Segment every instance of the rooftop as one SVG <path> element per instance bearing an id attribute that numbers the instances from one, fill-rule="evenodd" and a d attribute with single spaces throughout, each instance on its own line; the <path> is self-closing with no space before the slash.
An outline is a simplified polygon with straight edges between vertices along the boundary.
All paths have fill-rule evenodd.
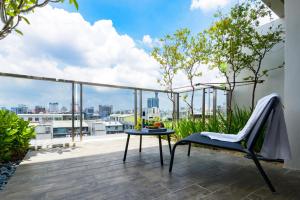
<path id="1" fill-rule="evenodd" d="M 168 173 L 169 157 L 167 143 L 163 140 L 164 167 L 160 167 L 159 154 L 157 146 L 158 140 L 153 137 L 145 137 L 143 141 L 143 148 L 142 153 L 138 153 L 139 137 L 131 137 L 127 160 L 124 164 L 122 160 L 125 146 L 125 137 L 121 136 L 112 138 L 113 142 L 102 140 L 77 143 L 74 148 L 60 148 L 30 152 L 18 168 L 16 173 L 9 182 L 4 191 L 0 192 L 1 199 L 23 199 L 131 199 L 207 199 L 243 199 L 247 200 L 262 199 L 297 199 L 300 194 L 299 188 L 300 172 L 283 169 L 281 164 L 262 163 L 278 191 L 275 195 L 270 192 L 261 178 L 252 161 L 244 158 L 240 155 L 229 152 L 202 148 L 192 148 L 191 157 L 186 156 L 187 150 L 186 146 L 178 147 L 172 175 Z"/>
<path id="2" fill-rule="evenodd" d="M 53 126 L 53 128 L 63 128 L 61 127 L 68 128 L 72 128 L 72 120 L 54 120 L 53 122 L 52 120 Z M 74 126 L 75 127 L 80 127 L 80 123 L 75 121 Z M 88 125 L 84 120 L 82 123 L 83 128 L 84 127 L 88 127 Z"/>

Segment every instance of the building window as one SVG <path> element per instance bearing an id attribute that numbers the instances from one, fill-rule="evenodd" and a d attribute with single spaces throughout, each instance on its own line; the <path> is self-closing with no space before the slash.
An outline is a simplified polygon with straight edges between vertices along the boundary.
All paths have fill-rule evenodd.
<path id="1" fill-rule="evenodd" d="M 28 121 L 32 121 L 32 117 L 30 117 L 29 116 Z"/>
<path id="2" fill-rule="evenodd" d="M 39 120 L 39 118 L 35 118 L 35 121 L 38 122 Z"/>

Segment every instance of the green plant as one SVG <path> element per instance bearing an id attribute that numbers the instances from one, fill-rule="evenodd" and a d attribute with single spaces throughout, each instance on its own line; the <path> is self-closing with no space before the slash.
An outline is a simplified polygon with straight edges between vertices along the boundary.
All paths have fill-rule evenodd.
<path id="1" fill-rule="evenodd" d="M 142 130 L 142 120 L 139 116 L 139 118 L 137 118 L 137 124 L 135 126 L 135 130 Z"/>
<path id="2" fill-rule="evenodd" d="M 152 52 L 152 56 L 157 60 L 161 67 L 161 78 L 159 81 L 160 84 L 170 91 L 169 99 L 173 102 L 173 119 L 175 119 L 175 103 L 173 91 L 174 90 L 173 86 L 175 75 L 177 74 L 178 70 L 182 71 L 185 75 L 189 83 L 189 86 L 192 88 L 191 95 L 189 102 L 185 96 L 184 101 L 187 105 L 191 114 L 190 115 L 193 119 L 194 115 L 194 99 L 195 87 L 194 82 L 196 78 L 202 75 L 202 72 L 198 69 L 203 66 L 200 64 L 206 64 L 208 55 L 207 48 L 207 40 L 204 33 L 200 33 L 194 36 L 189 29 L 186 28 L 177 30 L 174 34 L 170 35 L 166 35 L 163 39 L 160 40 L 162 44 L 161 47 L 156 47 Z"/>
<path id="3" fill-rule="evenodd" d="M 205 34 L 201 32 L 194 36 L 189 29 L 185 28 L 184 29 L 180 29 L 175 32 L 174 38 L 179 45 L 178 48 L 179 57 L 178 67 L 185 75 L 188 81 L 191 88 L 191 94 L 190 101 L 187 101 L 187 95 L 183 99 L 187 105 L 189 109 L 191 118 L 194 119 L 194 99 L 195 87 L 194 82 L 196 78 L 202 76 L 202 72 L 199 67 L 202 67 L 202 64 L 207 64 L 208 56 L 209 54 L 207 46 L 207 39 Z"/>
<path id="4" fill-rule="evenodd" d="M 25 154 L 29 147 L 30 138 L 31 139 L 35 137 L 35 132 L 33 127 L 29 125 L 29 122 L 24 120 L 20 118 L 14 113 L 4 110 L 0 110 L 0 162 L 4 162 L 12 160 L 17 160 L 22 158 Z"/>
<path id="5" fill-rule="evenodd" d="M 236 86 L 238 75 L 243 71 L 249 71 L 250 75 L 244 78 L 244 81 L 248 81 L 253 84 L 251 104 L 251 109 L 254 109 L 255 99 L 255 95 L 257 84 L 262 83 L 261 78 L 269 76 L 267 72 L 284 67 L 283 65 L 274 67 L 269 69 L 263 68 L 263 61 L 265 57 L 272 49 L 275 45 L 283 41 L 284 30 L 281 25 L 270 24 L 268 28 L 264 30 L 261 27 L 261 19 L 268 17 L 271 19 L 272 11 L 260 0 L 246 0 L 242 2 L 235 4 L 228 13 L 219 12 L 215 15 L 218 19 L 207 31 L 209 36 L 210 56 L 210 63 L 211 67 L 216 67 L 225 78 L 230 91 L 228 108 L 229 114 L 228 120 L 231 124 L 230 112 L 231 110 L 232 94 Z"/>
<path id="6" fill-rule="evenodd" d="M 175 134 L 173 136 L 176 141 L 177 141 L 192 134 L 192 133 L 205 131 L 205 126 L 202 121 L 203 120 L 197 119 L 182 119 L 175 122 L 173 128 L 175 130 Z M 172 124 L 167 122 L 164 122 L 166 128 L 171 128 Z"/>
<path id="7" fill-rule="evenodd" d="M 155 47 L 151 53 L 152 57 L 160 64 L 160 71 L 161 77 L 162 78 L 158 79 L 158 83 L 167 90 L 170 92 L 167 95 L 173 106 L 172 109 L 172 116 L 173 122 L 176 118 L 175 113 L 175 97 L 173 92 L 174 88 L 173 89 L 174 79 L 175 75 L 177 74 L 178 68 L 177 66 L 179 61 L 179 55 L 178 48 L 179 44 L 175 41 L 173 36 L 169 35 L 167 35 L 159 41 L 163 44 L 161 47 Z"/>
<path id="8" fill-rule="evenodd" d="M 176 122 L 173 128 L 176 131 L 173 137 L 175 141 L 179 141 L 179 140 L 188 136 L 193 133 L 202 132 L 206 131 L 207 132 L 216 132 L 228 134 L 228 125 L 226 117 L 222 112 L 218 112 L 216 118 L 206 118 L 205 123 L 203 123 L 202 119 L 194 119 L 196 120 L 188 119 L 182 119 Z M 230 134 L 237 134 L 246 124 L 251 115 L 251 108 L 240 108 L 235 106 L 232 113 L 232 119 L 231 130 Z M 264 129 L 259 137 L 254 149 L 258 152 L 262 145 L 264 137 Z M 172 124 L 171 122 L 163 122 L 167 128 L 171 128 Z"/>
<path id="9" fill-rule="evenodd" d="M 34 11 L 36 8 L 45 6 L 49 3 L 55 3 L 64 2 L 64 0 L 45 0 L 41 1 L 37 0 L 1 0 L 0 3 L 0 18 L 2 23 L 2 27 L 0 30 L 0 40 L 5 38 L 8 34 L 14 31 L 22 35 L 23 33 L 19 30 L 17 28 L 18 24 L 19 26 L 20 21 L 24 20 L 27 24 L 30 24 L 29 20 L 24 16 L 29 13 Z M 76 0 L 69 0 L 69 3 L 74 5 L 78 11 L 78 4 Z"/>
<path id="10" fill-rule="evenodd" d="M 263 61 L 266 56 L 272 49 L 275 45 L 279 43 L 284 41 L 284 30 L 281 24 L 277 25 L 273 23 L 269 25 L 268 29 L 262 31 L 261 26 L 261 19 L 268 17 L 272 20 L 272 11 L 261 1 L 255 0 L 247 1 L 237 6 L 232 9 L 233 14 L 238 14 L 242 18 L 241 20 L 247 25 L 242 28 L 243 32 L 242 38 L 243 44 L 243 48 L 247 50 L 247 61 L 245 66 L 250 73 L 250 76 L 244 78 L 244 80 L 249 80 L 253 81 L 252 98 L 251 105 L 251 109 L 254 109 L 255 101 L 255 93 L 257 88 L 257 84 L 262 83 L 260 79 L 267 76 L 270 71 L 282 68 L 284 63 L 280 66 L 273 67 L 268 69 L 264 67 Z"/>

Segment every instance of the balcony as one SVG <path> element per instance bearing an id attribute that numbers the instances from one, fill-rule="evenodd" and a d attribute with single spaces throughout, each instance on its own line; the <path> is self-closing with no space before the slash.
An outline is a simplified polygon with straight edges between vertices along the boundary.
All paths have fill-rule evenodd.
<path id="1" fill-rule="evenodd" d="M 126 163 L 122 162 L 126 141 L 126 135 L 122 132 L 127 128 L 133 128 L 137 123 L 139 118 L 149 117 L 145 110 L 147 100 L 154 94 L 162 100 L 169 91 L 154 90 L 146 88 L 134 88 L 68 80 L 51 79 L 51 78 L 1 73 L 1 77 L 5 81 L 12 80 L 25 83 L 29 81 L 35 85 L 41 85 L 49 87 L 66 87 L 68 92 L 63 94 L 70 100 L 70 109 L 49 114 L 43 106 L 39 106 L 46 113 L 30 113 L 30 106 L 23 105 L 24 100 L 17 102 L 27 108 L 27 113 L 17 114 L 34 125 L 37 133 L 36 139 L 32 140 L 31 144 L 35 151 L 30 151 L 13 176 L 0 194 L 5 199 L 143 199 L 265 199 L 273 199 L 274 195 L 267 188 L 257 172 L 252 160 L 245 159 L 244 155 L 227 151 L 200 147 L 192 149 L 191 157 L 186 156 L 187 150 L 184 146 L 179 148 L 175 158 L 174 173 L 168 173 L 170 157 L 167 141 L 163 141 L 164 167 L 160 165 L 157 137 L 143 137 L 142 152 L 138 153 L 139 137 L 133 137 L 130 141 Z M 107 88 L 116 89 L 117 93 L 130 96 L 132 107 L 128 107 L 123 111 L 127 113 L 125 118 L 116 113 L 109 113 L 110 117 L 102 118 L 88 111 L 91 106 L 84 100 L 89 99 L 89 94 L 84 91 L 92 86 L 97 90 L 103 90 L 107 93 Z M 204 121 L 210 118 L 215 118 L 217 113 L 226 111 L 227 92 L 214 86 L 200 86 L 196 92 L 198 96 L 197 102 L 200 112 L 194 116 Z M 278 191 L 277 199 L 294 199 L 300 195 L 296 183 L 300 181 L 300 172 L 287 170 L 282 168 L 282 163 L 263 163 Z M 184 118 L 187 114 L 180 108 L 183 104 L 182 95 L 190 90 L 177 90 L 175 96 L 174 105 L 177 119 Z M 167 110 L 159 110 L 160 117 L 171 115 Z M 111 109 L 115 106 L 111 104 Z M 155 113 L 150 110 L 151 114 Z"/>
<path id="2" fill-rule="evenodd" d="M 9 104 L 3 105 L 1 109 L 6 109 L 16 113 L 20 117 L 29 122 L 34 127 L 37 134 L 36 139 L 31 142 L 34 147 L 51 145 L 57 143 L 62 143 L 80 141 L 87 139 L 98 138 L 104 137 L 110 134 L 116 134 L 123 133 L 125 129 L 133 128 L 137 124 L 139 119 L 152 120 L 158 117 L 163 120 L 168 121 L 172 120 L 172 110 L 174 107 L 175 119 L 181 119 L 186 118 L 189 114 L 189 110 L 184 101 L 184 95 L 191 92 L 189 88 L 179 88 L 171 93 L 174 97 L 173 103 L 169 98 L 171 92 L 164 90 L 151 89 L 147 88 L 129 87 L 117 85 L 111 85 L 73 80 L 69 80 L 7 73 L 0 72 L 0 79 L 5 83 L 20 83 L 24 85 L 29 85 L 31 89 L 22 88 L 18 89 L 18 85 L 10 84 L 13 89 L 19 90 L 13 94 L 9 93 L 5 94 L 7 100 L 2 102 L 14 102 Z M 208 118 L 215 118 L 218 112 L 226 113 L 227 107 L 227 91 L 219 87 L 210 85 L 197 85 L 195 95 L 194 117 L 204 120 Z M 24 96 L 20 99 L 15 97 L 19 92 L 24 93 L 29 93 L 32 95 Z M 56 96 L 46 91 L 55 91 Z M 36 99 L 31 99 L 33 95 Z"/>
<path id="3" fill-rule="evenodd" d="M 59 148 L 30 152 L 18 168 L 16 173 L 10 180 L 4 191 L 0 192 L 1 199 L 132 199 L 248 199 L 297 199 L 300 194 L 299 188 L 300 172 L 283 169 L 281 164 L 276 164 L 264 162 L 264 166 L 278 190 L 278 194 L 272 194 L 265 185 L 251 160 L 247 160 L 240 155 L 229 152 L 203 148 L 193 148 L 189 158 L 186 154 L 188 149 L 183 146 L 178 148 L 173 173 L 169 174 L 168 170 L 170 156 L 167 143 L 163 141 L 164 167 L 161 167 L 159 160 L 158 143 L 156 138 L 148 137 L 143 140 L 143 148 L 141 153 L 138 152 L 139 138 L 135 136 L 131 139 L 126 163 L 122 162 L 126 138 L 119 134 L 119 137 L 95 141 L 86 141 L 77 143 L 76 147 L 64 148 Z"/>

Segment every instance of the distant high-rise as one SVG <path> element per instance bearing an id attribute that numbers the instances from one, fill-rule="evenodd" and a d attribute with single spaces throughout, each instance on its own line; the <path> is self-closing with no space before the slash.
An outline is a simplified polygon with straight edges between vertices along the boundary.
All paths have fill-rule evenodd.
<path id="1" fill-rule="evenodd" d="M 85 108 L 84 111 L 85 113 L 90 114 L 94 114 L 94 107 L 87 107 L 89 108 Z"/>
<path id="2" fill-rule="evenodd" d="M 49 111 L 48 109 L 49 113 L 59 113 L 59 103 L 57 102 L 50 102 L 49 105 Z"/>
<path id="3" fill-rule="evenodd" d="M 87 119 L 91 119 L 93 117 L 94 113 L 94 107 L 89 107 L 84 109 L 85 118 Z"/>
<path id="4" fill-rule="evenodd" d="M 42 106 L 35 106 L 34 113 L 37 114 L 42 113 L 46 113 L 46 108 Z"/>
<path id="5" fill-rule="evenodd" d="M 155 97 L 149 98 L 147 100 L 147 107 L 150 108 L 159 108 L 159 101 L 158 94 L 159 93 L 155 92 Z"/>
<path id="6" fill-rule="evenodd" d="M 67 113 L 68 111 L 68 110 L 64 105 L 61 109 L 61 113 Z"/>
<path id="7" fill-rule="evenodd" d="M 27 114 L 28 112 L 28 107 L 25 105 L 22 104 L 18 105 L 18 107 L 11 107 L 11 111 L 17 114 Z"/>
<path id="8" fill-rule="evenodd" d="M 109 105 L 111 106 L 105 105 L 99 105 L 99 117 L 102 118 L 107 117 L 111 114 L 113 110 L 113 106 Z"/>

